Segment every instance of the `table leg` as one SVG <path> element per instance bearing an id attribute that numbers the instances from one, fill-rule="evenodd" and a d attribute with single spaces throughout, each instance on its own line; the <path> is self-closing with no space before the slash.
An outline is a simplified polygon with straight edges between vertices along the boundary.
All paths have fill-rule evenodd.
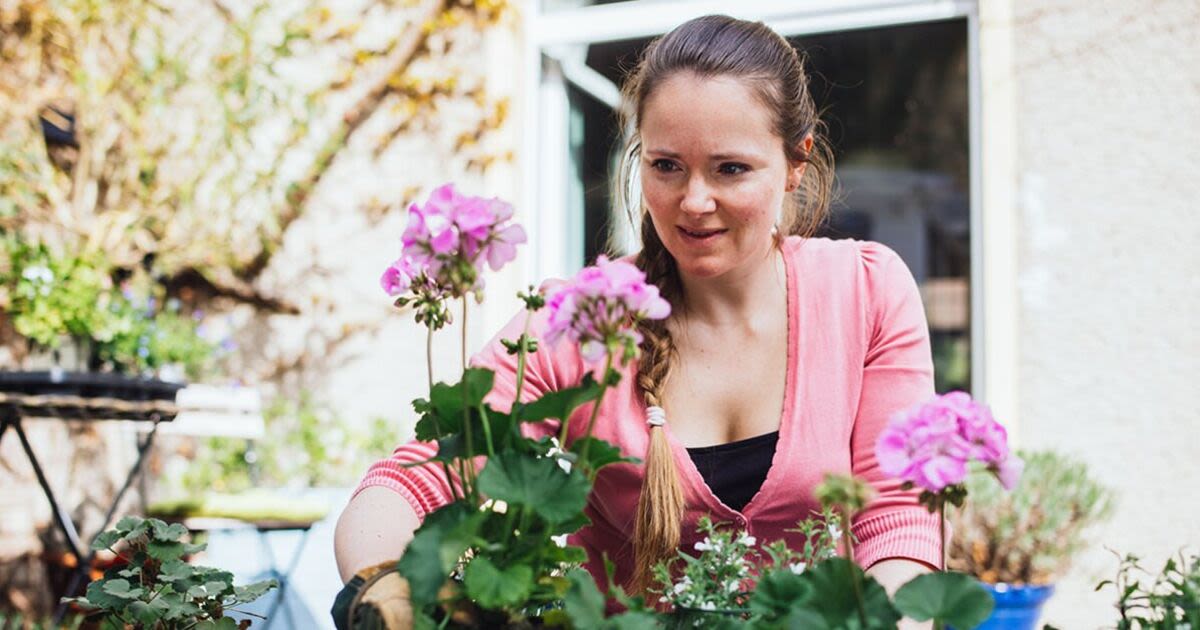
<path id="1" fill-rule="evenodd" d="M 128 490 L 139 473 L 144 460 L 154 440 L 160 420 L 155 419 L 152 429 L 146 436 L 138 441 L 138 456 L 122 486 L 116 494 L 99 528 L 97 535 L 108 528 L 124 495 Z M 76 594 L 81 581 L 87 577 L 98 550 L 91 548 L 85 561 L 82 565 L 86 569 L 82 571 L 78 571 L 71 577 L 64 596 L 72 596 Z"/>
<path id="2" fill-rule="evenodd" d="M 302 531 L 300 540 L 294 550 L 289 564 L 283 573 L 278 570 L 275 556 L 268 540 L 266 531 L 259 531 L 260 541 L 266 551 L 270 565 L 269 573 L 278 581 L 279 585 L 276 598 L 267 612 L 262 630 L 268 630 L 273 623 L 277 611 L 283 606 L 283 614 L 287 616 L 290 623 L 289 628 L 296 627 L 290 607 L 286 605 L 286 590 L 290 576 L 298 564 L 311 529 L 309 528 Z"/>

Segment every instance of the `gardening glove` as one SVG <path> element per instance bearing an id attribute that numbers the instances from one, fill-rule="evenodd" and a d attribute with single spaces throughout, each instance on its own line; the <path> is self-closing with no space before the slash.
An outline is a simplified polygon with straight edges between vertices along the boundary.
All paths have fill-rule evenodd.
<path id="1" fill-rule="evenodd" d="M 397 572 L 397 562 L 393 560 L 361 570 L 345 585 L 336 598 L 331 612 L 337 630 L 377 630 L 407 630 L 413 627 L 413 616 L 410 603 L 408 582 Z"/>

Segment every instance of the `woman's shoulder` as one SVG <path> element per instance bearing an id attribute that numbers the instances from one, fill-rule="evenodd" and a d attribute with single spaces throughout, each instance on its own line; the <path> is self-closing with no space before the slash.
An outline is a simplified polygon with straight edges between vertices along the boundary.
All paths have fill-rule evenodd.
<path id="1" fill-rule="evenodd" d="M 814 271 L 819 270 L 832 279 L 843 279 L 845 275 L 872 277 L 888 273 L 888 268 L 893 266 L 898 262 L 903 265 L 898 254 L 888 246 L 878 242 L 850 239 L 809 238 L 791 235 L 784 240 L 784 250 L 801 271 L 810 270 Z"/>

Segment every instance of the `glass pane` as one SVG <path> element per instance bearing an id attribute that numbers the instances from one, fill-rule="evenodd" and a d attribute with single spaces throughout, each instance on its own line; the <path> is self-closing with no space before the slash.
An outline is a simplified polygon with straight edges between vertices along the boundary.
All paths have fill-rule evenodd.
<path id="1" fill-rule="evenodd" d="M 967 23 L 957 20 L 831 33 L 792 38 L 793 44 L 806 55 L 814 97 L 822 109 L 836 157 L 836 169 L 842 192 L 823 236 L 880 241 L 897 251 L 907 263 L 921 288 L 931 329 L 938 392 L 970 388 L 970 271 Z M 619 146 L 615 118 L 609 108 L 587 97 L 576 101 L 584 118 L 584 143 L 581 174 L 585 196 L 585 253 L 589 261 L 602 251 L 611 222 L 608 182 Z M 649 40 L 602 43 L 589 47 L 587 63 L 618 84 Z"/>

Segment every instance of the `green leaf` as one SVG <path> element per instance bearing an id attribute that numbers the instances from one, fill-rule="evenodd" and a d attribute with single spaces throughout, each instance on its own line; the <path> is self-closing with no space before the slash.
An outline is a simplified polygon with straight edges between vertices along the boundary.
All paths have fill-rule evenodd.
<path id="1" fill-rule="evenodd" d="M 510 504 L 529 506 L 540 516 L 553 524 L 565 522 L 576 516 L 585 506 L 591 483 L 577 470 L 563 471 L 555 460 L 548 458 L 538 458 L 509 451 L 500 453 L 489 461 L 479 476 L 477 482 L 479 490 L 490 498 L 504 501 Z"/>
<path id="2" fill-rule="evenodd" d="M 602 627 L 605 630 L 658 630 L 664 627 L 664 625 L 657 616 L 652 613 L 644 611 L 631 611 L 611 617 L 607 620 Z"/>
<path id="3" fill-rule="evenodd" d="M 594 580 L 588 571 L 580 569 L 575 569 L 566 574 L 570 584 L 568 590 L 563 599 L 563 608 L 576 630 L 591 630 L 599 628 L 604 624 L 605 600 L 596 585 Z"/>
<path id="4" fill-rule="evenodd" d="M 778 619 L 784 617 L 795 605 L 804 603 L 811 597 L 812 587 L 803 579 L 788 569 L 770 571 L 760 579 L 749 601 L 749 606 L 753 613 L 767 619 Z"/>
<path id="5" fill-rule="evenodd" d="M 176 523 L 168 525 L 161 520 L 153 519 L 151 524 L 155 538 L 164 541 L 178 541 L 187 534 L 187 530 L 182 524 Z"/>
<path id="6" fill-rule="evenodd" d="M 577 461 L 575 465 L 582 465 L 586 464 L 585 468 L 592 471 L 597 471 L 605 466 L 616 463 L 640 463 L 641 460 L 635 457 L 624 457 L 618 447 L 603 440 L 593 437 L 586 437 L 572 443 L 569 448 L 570 452 L 582 457 L 585 445 L 589 445 L 587 449 L 587 463 Z"/>
<path id="7" fill-rule="evenodd" d="M 118 530 L 108 530 L 98 535 L 91 543 L 91 549 L 96 550 L 102 550 L 110 548 L 117 542 L 123 538 L 123 534 Z"/>
<path id="8" fill-rule="evenodd" d="M 485 368 L 469 368 L 464 371 L 463 381 L 466 391 L 467 406 L 472 407 L 480 405 L 493 388 L 495 374 L 492 370 Z"/>
<path id="9" fill-rule="evenodd" d="M 126 516 L 121 519 L 114 527 L 116 531 L 122 535 L 126 534 L 138 527 L 143 523 L 143 519 L 135 516 Z"/>
<path id="10" fill-rule="evenodd" d="M 831 558 L 809 568 L 800 576 L 812 589 L 812 596 L 799 607 L 819 614 L 832 627 L 843 627 L 849 624 L 859 625 L 859 606 L 855 591 L 855 579 L 862 593 L 863 607 L 869 628 L 893 628 L 901 617 L 892 605 L 886 592 L 880 584 L 861 570 L 857 565 L 843 558 Z"/>
<path id="11" fill-rule="evenodd" d="M 556 418 L 565 421 L 575 409 L 584 404 L 595 400 L 599 397 L 601 389 L 589 373 L 585 378 L 583 384 L 577 387 L 563 389 L 546 393 L 539 399 L 525 406 L 520 413 L 520 420 L 524 422 L 540 421 L 550 418 Z"/>
<path id="12" fill-rule="evenodd" d="M 264 595 L 270 590 L 279 586 L 278 581 L 274 579 L 270 579 L 243 586 L 234 587 L 234 597 L 238 603 L 247 603 L 256 600 Z"/>
<path id="13" fill-rule="evenodd" d="M 968 630 L 981 624 L 991 613 L 995 603 L 992 597 L 975 579 L 965 574 L 956 572 L 940 572 L 921 575 L 900 587 L 895 596 L 895 605 L 905 616 L 921 621 L 933 619 L 944 625 L 952 625 L 960 630 Z"/>
<path id="14" fill-rule="evenodd" d="M 146 550 L 147 554 L 152 558 L 161 562 L 178 559 L 183 556 L 185 549 L 182 543 L 170 541 L 151 540 L 147 545 Z"/>
<path id="15" fill-rule="evenodd" d="M 469 597 L 483 608 L 493 610 L 519 607 L 527 600 L 534 586 L 532 568 L 527 565 L 515 565 L 502 570 L 494 565 L 488 557 L 476 556 L 467 566 L 464 572 L 464 583 Z"/>
<path id="16" fill-rule="evenodd" d="M 144 591 L 139 587 L 131 587 L 130 581 L 123 579 L 113 579 L 105 582 L 103 586 L 104 592 L 116 598 L 123 600 L 132 600 L 136 599 L 142 595 Z"/>
<path id="17" fill-rule="evenodd" d="M 186 580 L 195 574 L 195 568 L 179 559 L 166 561 L 160 566 L 159 581 L 166 583 L 173 583 Z"/>
<path id="18" fill-rule="evenodd" d="M 124 607 L 129 600 L 127 598 L 119 597 L 109 594 L 104 588 L 108 580 L 97 580 L 88 585 L 85 596 L 87 601 L 93 606 L 105 610 L 118 610 Z"/>
<path id="19" fill-rule="evenodd" d="M 437 602 L 437 594 L 458 560 L 471 544 L 474 533 L 473 528 L 480 520 L 480 513 L 461 503 L 452 503 L 427 516 L 406 549 L 398 565 L 399 572 L 409 582 L 411 598 L 415 609 Z"/>
<path id="20" fill-rule="evenodd" d="M 168 611 L 167 604 L 159 598 L 155 598 L 149 602 L 135 601 L 129 604 L 127 611 L 145 627 L 154 627 L 155 623 L 163 618 Z"/>

